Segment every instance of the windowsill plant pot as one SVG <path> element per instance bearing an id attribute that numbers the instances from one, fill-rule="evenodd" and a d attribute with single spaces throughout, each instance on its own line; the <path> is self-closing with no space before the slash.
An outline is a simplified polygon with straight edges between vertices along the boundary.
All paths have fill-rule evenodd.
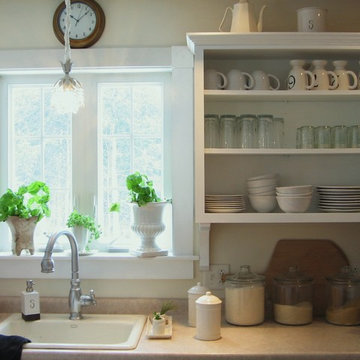
<path id="1" fill-rule="evenodd" d="M 79 255 L 85 254 L 87 253 L 86 248 L 89 242 L 90 233 L 89 230 L 81 226 L 73 226 L 72 229 L 74 235 L 77 242 Z"/>
<path id="2" fill-rule="evenodd" d="M 133 221 L 130 228 L 140 237 L 141 243 L 131 254 L 141 257 L 167 256 L 168 252 L 167 250 L 162 250 L 156 243 L 156 237 L 162 233 L 165 229 L 165 225 L 163 222 L 163 214 L 165 206 L 169 203 L 165 201 L 161 202 L 153 202 L 140 206 L 136 203 L 130 203 L 133 213 Z"/>
<path id="3" fill-rule="evenodd" d="M 38 220 L 36 216 L 29 218 L 23 218 L 16 216 L 9 216 L 6 221 L 10 229 L 12 236 L 12 254 L 19 256 L 23 250 L 28 250 L 32 256 L 34 253 L 34 243 L 33 239 L 34 237 L 34 233 Z"/>
<path id="4" fill-rule="evenodd" d="M 12 238 L 12 253 L 15 255 L 20 256 L 23 250 L 30 252 L 32 256 L 35 250 L 33 238 L 36 225 L 44 216 L 50 216 L 50 210 L 48 206 L 48 203 L 50 199 L 50 194 L 48 186 L 44 183 L 40 181 L 35 181 L 27 186 L 23 185 L 16 191 L 9 189 L 0 197 L 0 221 L 6 222 L 11 230 Z"/>

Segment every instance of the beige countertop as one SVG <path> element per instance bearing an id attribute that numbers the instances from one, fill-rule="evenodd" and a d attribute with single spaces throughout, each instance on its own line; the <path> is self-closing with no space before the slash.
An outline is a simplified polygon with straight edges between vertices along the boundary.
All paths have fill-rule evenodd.
<path id="1" fill-rule="evenodd" d="M 33 349 L 23 349 L 22 360 L 61 360 L 65 359 L 78 360 L 137 359 L 172 359 L 177 360 L 184 359 L 201 360 L 205 359 L 278 360 L 294 360 L 301 359 L 314 360 L 318 359 L 327 360 L 335 359 L 340 360 L 360 360 L 360 326 L 339 326 L 328 324 L 322 319 L 315 320 L 312 324 L 304 326 L 287 326 L 268 321 L 260 325 L 251 327 L 241 327 L 233 326 L 223 322 L 221 330 L 221 339 L 214 341 L 203 341 L 195 339 L 196 329 L 187 325 L 186 299 L 176 300 L 179 309 L 173 315 L 173 330 L 171 339 L 147 339 L 145 327 L 140 340 L 136 349 L 127 351 L 81 350 L 67 350 Z M 98 304 L 91 312 L 106 313 L 139 313 L 148 314 L 162 302 L 158 299 L 99 299 Z M 7 317 L 9 312 L 16 312 L 20 305 L 18 298 L 0 298 L 0 321 Z M 41 302 L 42 312 L 65 312 L 67 299 L 46 299 Z"/>
<path id="2" fill-rule="evenodd" d="M 195 338 L 196 329 L 186 326 L 186 319 L 173 320 L 173 331 L 171 339 L 148 339 L 144 330 L 138 345 L 136 349 L 128 351 L 78 350 L 69 350 L 29 349 L 23 348 L 22 360 L 50 360 L 75 359 L 81 360 L 106 359 L 192 359 L 196 360 L 209 359 L 269 359 L 273 360 L 280 359 L 307 359 L 311 360 L 320 359 L 328 360 L 335 359 L 343 360 L 354 359 L 360 359 L 360 327 L 342 327 L 329 324 L 322 320 L 315 320 L 312 324 L 304 326 L 283 326 L 270 321 L 254 327 L 240 327 L 223 324 L 221 330 L 221 339 L 214 341 L 200 341 Z M 0 313 L 0 321 L 8 315 Z"/>

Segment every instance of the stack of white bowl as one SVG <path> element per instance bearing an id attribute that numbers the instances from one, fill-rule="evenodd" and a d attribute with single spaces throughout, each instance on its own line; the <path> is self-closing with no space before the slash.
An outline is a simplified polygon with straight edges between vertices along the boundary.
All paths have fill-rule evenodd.
<path id="1" fill-rule="evenodd" d="M 301 185 L 297 186 L 276 187 L 276 195 L 277 201 L 281 210 L 288 213 L 295 213 L 306 212 L 310 206 L 312 198 L 313 186 L 311 185 Z"/>
<path id="2" fill-rule="evenodd" d="M 261 213 L 270 212 L 276 207 L 276 193 L 275 191 L 277 183 L 277 174 L 266 174 L 259 176 L 253 177 L 248 179 L 247 182 L 248 195 L 250 203 L 254 210 Z"/>

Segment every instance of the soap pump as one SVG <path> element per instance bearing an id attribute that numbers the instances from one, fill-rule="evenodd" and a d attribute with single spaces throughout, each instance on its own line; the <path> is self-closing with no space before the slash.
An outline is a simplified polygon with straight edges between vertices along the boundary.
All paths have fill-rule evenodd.
<path id="1" fill-rule="evenodd" d="M 21 303 L 22 309 L 22 318 L 26 321 L 40 320 L 40 303 L 39 294 L 38 292 L 34 290 L 33 286 L 34 284 L 33 280 L 27 280 L 26 283 L 26 291 L 22 291 Z"/>

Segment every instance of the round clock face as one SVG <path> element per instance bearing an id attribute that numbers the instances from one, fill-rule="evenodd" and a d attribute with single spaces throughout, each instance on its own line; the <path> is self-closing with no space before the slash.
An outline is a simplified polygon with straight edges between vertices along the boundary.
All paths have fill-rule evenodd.
<path id="1" fill-rule="evenodd" d="M 70 21 L 70 44 L 72 48 L 84 48 L 92 45 L 101 37 L 105 24 L 105 16 L 103 11 L 99 5 L 93 0 L 76 0 L 71 2 Z M 59 41 L 64 45 L 64 35 L 66 27 L 66 18 L 67 12 L 64 1 L 58 7 L 55 12 L 53 20 L 53 26 L 55 34 Z"/>
<path id="2" fill-rule="evenodd" d="M 84 3 L 78 2 L 71 5 L 70 26 L 70 39 L 84 39 L 91 35 L 95 29 L 96 23 L 97 22 L 96 15 L 93 9 L 88 5 Z M 62 32 L 65 33 L 66 15 L 66 8 L 60 15 L 59 21 L 61 28 Z"/>

